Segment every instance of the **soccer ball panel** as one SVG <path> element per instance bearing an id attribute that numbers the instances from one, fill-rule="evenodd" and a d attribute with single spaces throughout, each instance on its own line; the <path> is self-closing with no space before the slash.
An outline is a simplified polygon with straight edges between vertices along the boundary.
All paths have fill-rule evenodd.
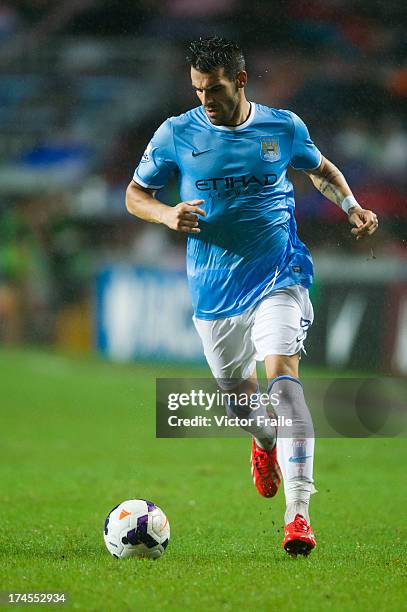
<path id="1" fill-rule="evenodd" d="M 168 519 L 160 508 L 157 508 L 150 513 L 151 519 L 151 532 L 154 537 L 161 543 L 170 537 L 170 529 Z"/>
<path id="2" fill-rule="evenodd" d="M 127 500 L 118 505 L 111 511 L 106 519 L 104 527 L 104 540 L 107 548 L 112 555 L 119 558 L 124 558 L 134 556 L 138 557 L 157 558 L 162 555 L 169 541 L 170 532 L 168 520 L 163 511 L 150 501 L 140 499 L 136 500 Z"/>

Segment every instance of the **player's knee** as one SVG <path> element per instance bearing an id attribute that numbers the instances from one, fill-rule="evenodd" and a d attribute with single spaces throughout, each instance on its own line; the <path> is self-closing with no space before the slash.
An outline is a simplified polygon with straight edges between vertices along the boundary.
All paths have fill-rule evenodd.
<path id="1" fill-rule="evenodd" d="M 276 378 L 282 376 L 289 376 L 293 378 L 298 378 L 299 354 L 291 356 L 280 355 L 266 356 L 265 361 L 266 372 L 268 380 L 271 381 Z"/>
<path id="2" fill-rule="evenodd" d="M 233 379 L 229 378 L 216 378 L 218 385 L 222 391 L 235 394 L 236 396 L 243 395 L 250 395 L 258 392 L 258 384 L 256 380 L 252 378 L 248 379 L 236 378 Z"/>

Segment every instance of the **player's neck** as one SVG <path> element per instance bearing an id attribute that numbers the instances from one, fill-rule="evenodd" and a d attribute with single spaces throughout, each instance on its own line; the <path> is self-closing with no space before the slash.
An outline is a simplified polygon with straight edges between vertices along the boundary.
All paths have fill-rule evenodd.
<path id="1" fill-rule="evenodd" d="M 236 127 L 246 122 L 252 112 L 251 105 L 247 100 L 244 94 L 241 100 L 240 100 L 235 112 L 230 122 L 229 122 L 224 126 Z"/>

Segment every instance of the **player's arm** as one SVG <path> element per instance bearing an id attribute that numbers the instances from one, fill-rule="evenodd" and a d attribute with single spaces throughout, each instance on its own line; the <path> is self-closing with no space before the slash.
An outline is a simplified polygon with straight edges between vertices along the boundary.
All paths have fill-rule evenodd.
<path id="1" fill-rule="evenodd" d="M 374 233 L 378 225 L 377 217 L 372 211 L 361 208 L 353 195 L 343 175 L 334 164 L 322 156 L 312 140 L 305 124 L 294 112 L 289 113 L 292 122 L 293 130 L 293 137 L 290 164 L 295 170 L 303 170 L 310 178 L 315 186 L 323 195 L 343 209 L 347 213 L 350 224 L 356 226 L 351 230 L 357 239 Z"/>
<path id="2" fill-rule="evenodd" d="M 344 176 L 338 168 L 326 158 L 322 156 L 320 165 L 316 169 L 310 170 L 304 170 L 311 180 L 316 188 L 327 198 L 345 211 L 348 215 L 349 224 L 355 226 L 351 231 L 358 239 L 364 236 L 373 234 L 376 230 L 378 226 L 378 220 L 376 214 L 369 210 L 363 209 L 357 202 Z"/>
<path id="3" fill-rule="evenodd" d="M 157 201 L 155 195 L 167 182 L 172 173 L 178 169 L 178 161 L 175 149 L 171 119 L 167 119 L 155 132 L 142 157 L 135 171 L 134 176 L 126 191 L 126 207 L 129 213 L 148 222 L 164 224 L 171 229 L 182 232 L 196 234 L 200 232 L 198 225 L 198 215 L 206 216 L 204 210 L 199 206 L 204 200 L 192 200 L 179 203 L 175 206 L 170 206 Z"/>
<path id="4" fill-rule="evenodd" d="M 164 224 L 171 229 L 182 232 L 195 234 L 200 232 L 198 225 L 198 215 L 205 216 L 205 211 L 198 206 L 203 203 L 203 200 L 192 200 L 179 203 L 175 206 L 171 206 L 158 202 L 155 198 L 156 190 L 145 188 L 138 184 L 136 181 L 132 180 L 128 186 L 126 192 L 126 207 L 129 213 L 148 222 Z"/>

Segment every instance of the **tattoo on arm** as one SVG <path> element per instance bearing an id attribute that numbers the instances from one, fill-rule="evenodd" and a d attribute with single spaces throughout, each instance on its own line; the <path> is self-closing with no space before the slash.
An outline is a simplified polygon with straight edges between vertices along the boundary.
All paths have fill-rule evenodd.
<path id="1" fill-rule="evenodd" d="M 340 207 L 343 200 L 346 195 L 345 191 L 346 191 L 347 184 L 342 174 L 338 170 L 333 170 L 322 176 L 314 175 L 310 176 L 314 185 L 323 195 Z"/>
<path id="2" fill-rule="evenodd" d="M 336 204 L 340 205 L 343 199 L 343 195 L 339 189 L 327 179 L 322 179 L 319 186 L 317 187 L 322 194 L 329 199 L 334 201 Z"/>

